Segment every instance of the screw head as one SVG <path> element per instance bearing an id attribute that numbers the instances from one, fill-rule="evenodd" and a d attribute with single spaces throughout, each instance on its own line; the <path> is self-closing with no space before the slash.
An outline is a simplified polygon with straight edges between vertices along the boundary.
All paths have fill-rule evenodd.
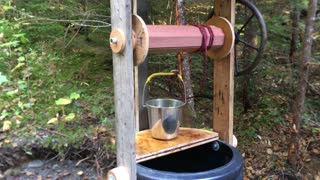
<path id="1" fill-rule="evenodd" d="M 117 44 L 118 40 L 118 39 L 113 37 L 111 38 L 110 39 L 110 43 L 115 44 Z"/>
<path id="2" fill-rule="evenodd" d="M 108 180 L 116 180 L 116 178 L 112 175 L 108 175 Z"/>

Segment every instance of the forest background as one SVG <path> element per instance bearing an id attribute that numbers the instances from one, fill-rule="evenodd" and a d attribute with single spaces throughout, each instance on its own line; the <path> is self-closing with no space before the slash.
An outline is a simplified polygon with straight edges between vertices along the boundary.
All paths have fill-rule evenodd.
<path id="1" fill-rule="evenodd" d="M 0 154 L 6 152 L 23 152 L 28 159 L 56 157 L 60 159 L 86 159 L 103 172 L 114 166 L 115 141 L 114 124 L 112 54 L 108 44 L 110 30 L 110 2 L 106 0 L 51 0 L 47 1 L 35 0 L 0 0 L 0 128 Z M 267 27 L 268 41 L 261 62 L 255 70 L 248 75 L 235 77 L 235 133 L 239 142 L 239 148 L 245 159 L 245 177 L 251 179 L 259 177 L 272 178 L 290 177 L 315 179 L 320 178 L 320 106 L 320 15 L 319 10 L 314 21 L 315 27 L 312 36 L 312 51 L 306 97 L 301 122 L 298 157 L 299 161 L 294 165 L 288 163 L 288 153 L 295 122 L 292 117 L 300 77 L 299 70 L 303 55 L 303 45 L 308 8 L 308 0 L 295 1 L 287 0 L 281 1 L 268 0 L 254 2 L 264 16 Z M 191 72 L 195 96 L 195 109 L 192 121 L 194 127 L 210 129 L 212 125 L 212 69 L 208 68 L 206 87 L 198 87 L 199 82 L 203 77 L 203 57 L 199 55 L 192 55 Z M 175 1 L 163 1 L 141 0 L 142 11 L 151 24 L 176 24 Z M 204 22 L 213 8 L 213 2 L 201 0 L 197 1 L 185 0 L 185 16 L 188 24 Z M 177 69 L 176 54 L 149 56 L 148 73 Z M 1 172 L 21 162 L 17 159 L 7 157 L 7 160 L 0 160 Z M 153 93 L 158 96 L 166 93 L 168 81 L 160 81 Z M 207 67 L 212 67 L 210 60 Z"/>

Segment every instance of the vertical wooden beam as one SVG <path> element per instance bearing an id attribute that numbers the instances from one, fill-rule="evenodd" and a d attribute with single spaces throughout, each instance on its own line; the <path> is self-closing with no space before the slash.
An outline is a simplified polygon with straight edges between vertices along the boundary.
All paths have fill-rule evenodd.
<path id="1" fill-rule="evenodd" d="M 213 127 L 214 131 L 218 132 L 221 139 L 232 145 L 233 135 L 233 114 L 234 92 L 234 51 L 232 50 L 230 54 L 226 57 L 222 59 L 214 61 L 214 94 L 213 117 Z M 234 25 L 235 17 L 235 0 L 214 0 L 214 9 L 215 15 L 225 17 Z"/>
<path id="2" fill-rule="evenodd" d="M 138 96 L 139 106 L 139 114 L 138 112 L 139 118 L 139 130 L 144 130 L 149 128 L 149 125 L 147 115 L 147 109 L 143 107 L 142 101 L 143 87 L 146 81 L 148 74 L 148 59 L 146 59 L 143 63 L 138 66 L 138 92 L 137 90 L 139 97 Z M 148 11 L 149 7 L 148 2 L 147 0 L 137 0 L 137 13 L 148 25 L 150 22 L 150 20 L 148 18 Z M 148 97 L 147 93 L 145 96 L 146 100 Z"/>
<path id="3" fill-rule="evenodd" d="M 134 104 L 134 88 L 133 59 L 132 36 L 132 4 L 131 0 L 111 0 L 111 17 L 112 29 L 118 29 L 122 31 L 125 37 L 125 48 L 123 52 L 119 54 L 113 54 L 113 66 L 114 88 L 115 104 L 116 126 L 117 157 L 117 166 L 125 167 L 127 169 L 130 179 L 136 179 L 136 171 L 135 148 L 135 127 Z"/>
<path id="4" fill-rule="evenodd" d="M 140 125 L 139 116 L 140 113 L 139 112 L 140 101 L 139 100 L 139 69 L 137 64 L 134 68 L 134 93 L 135 105 L 134 109 L 135 113 L 135 131 L 138 132 L 139 130 Z M 132 0 L 132 14 L 137 15 L 137 9 L 138 7 L 137 0 Z"/>

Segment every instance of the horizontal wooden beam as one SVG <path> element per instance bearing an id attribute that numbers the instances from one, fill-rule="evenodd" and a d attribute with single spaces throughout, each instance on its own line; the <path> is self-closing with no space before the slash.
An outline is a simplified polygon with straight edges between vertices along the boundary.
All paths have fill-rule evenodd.
<path id="1" fill-rule="evenodd" d="M 149 53 L 159 53 L 178 52 L 182 51 L 187 52 L 195 52 L 202 46 L 203 36 L 198 27 L 187 25 L 182 26 L 174 25 L 147 25 L 147 29 L 149 34 Z M 214 40 L 212 46 L 213 49 L 223 46 L 224 42 L 224 33 L 222 29 L 214 26 L 210 26 L 211 29 L 214 35 Z M 210 35 L 208 29 L 205 29 L 207 35 L 206 44 L 208 48 L 209 44 L 209 40 L 210 41 L 209 37 Z"/>

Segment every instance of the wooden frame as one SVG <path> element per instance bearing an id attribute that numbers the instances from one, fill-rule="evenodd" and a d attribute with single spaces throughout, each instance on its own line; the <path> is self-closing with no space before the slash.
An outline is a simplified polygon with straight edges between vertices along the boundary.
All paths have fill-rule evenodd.
<path id="1" fill-rule="evenodd" d="M 113 53 L 114 76 L 116 125 L 117 163 L 118 168 L 112 170 L 107 174 L 111 176 L 110 179 L 136 179 L 136 141 L 135 137 L 136 123 L 138 120 L 134 112 L 135 102 L 134 91 L 135 88 L 134 79 L 133 44 L 132 39 L 132 4 L 131 0 L 111 0 L 111 16 L 112 28 L 113 30 L 117 29 L 122 33 L 125 40 L 125 46 L 121 53 Z M 228 56 L 214 62 L 214 84 L 213 129 L 219 133 L 219 138 L 231 144 L 233 139 L 233 124 L 234 78 L 234 60 L 233 49 Z M 216 15 L 224 17 L 234 24 L 235 6 L 235 0 L 215 0 L 215 11 Z"/>

